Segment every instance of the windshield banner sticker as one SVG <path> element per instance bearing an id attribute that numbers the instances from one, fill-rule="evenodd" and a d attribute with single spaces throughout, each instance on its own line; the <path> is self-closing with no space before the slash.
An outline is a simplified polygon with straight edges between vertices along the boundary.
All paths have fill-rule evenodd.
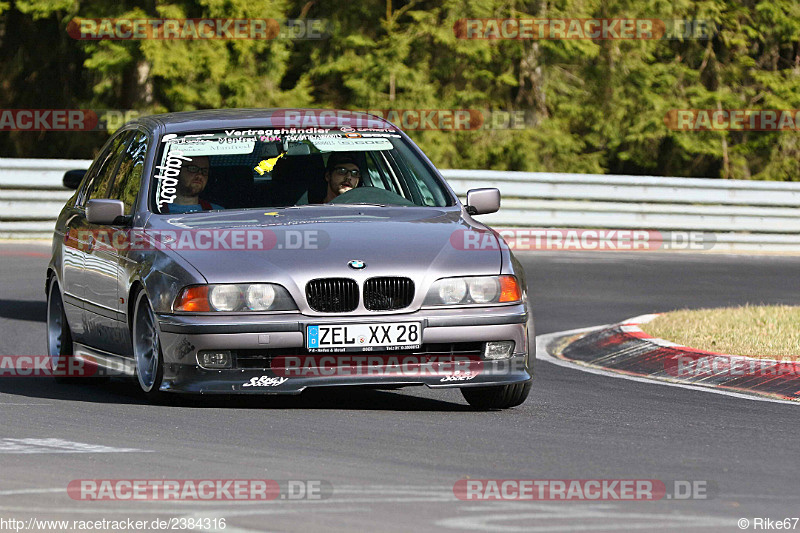
<path id="1" fill-rule="evenodd" d="M 218 155 L 249 154 L 253 152 L 256 142 L 254 138 L 242 139 L 215 139 L 190 139 L 175 141 L 171 144 L 179 146 L 181 151 L 190 156 L 209 156 Z"/>
<path id="2" fill-rule="evenodd" d="M 184 152 L 179 150 L 173 150 L 168 153 L 165 163 L 156 167 L 160 173 L 154 176 L 158 183 L 156 194 L 156 202 L 160 211 L 167 204 L 173 203 L 176 199 L 178 179 L 177 177 L 180 173 L 180 169 L 184 161 L 191 161 L 191 158 L 184 156 Z"/>
<path id="3" fill-rule="evenodd" d="M 393 146 L 390 140 L 383 138 L 320 138 L 318 139 L 310 139 L 310 141 L 315 147 L 321 151 L 330 151 L 381 150 L 392 150 Z"/>

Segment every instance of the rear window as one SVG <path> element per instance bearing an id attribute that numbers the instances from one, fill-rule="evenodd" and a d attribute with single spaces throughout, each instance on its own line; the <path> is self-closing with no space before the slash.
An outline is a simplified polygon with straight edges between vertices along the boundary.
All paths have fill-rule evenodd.
<path id="1" fill-rule="evenodd" d="M 444 207 L 453 203 L 440 180 L 417 154 L 416 150 L 393 128 L 360 128 L 357 132 L 333 128 L 323 133 L 287 133 L 280 129 L 235 129 L 164 136 L 152 180 L 151 205 L 154 212 L 163 214 L 225 209 L 276 208 L 313 204 L 359 204 Z"/>

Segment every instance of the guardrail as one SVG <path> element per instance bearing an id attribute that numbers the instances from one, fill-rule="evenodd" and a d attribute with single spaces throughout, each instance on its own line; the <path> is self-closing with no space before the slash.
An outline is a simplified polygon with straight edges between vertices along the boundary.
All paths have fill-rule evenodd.
<path id="1" fill-rule="evenodd" d="M 442 170 L 443 174 L 462 200 L 470 188 L 498 187 L 502 195 L 502 209 L 497 213 L 480 216 L 480 220 L 496 227 L 631 229 L 714 232 L 717 244 L 714 249 L 748 249 L 800 251 L 800 183 L 638 176 L 595 175 L 464 170 Z M 0 159 L 0 238 L 49 238 L 58 212 L 72 193 L 60 184 L 65 170 L 88 167 L 91 160 Z"/>
<path id="2" fill-rule="evenodd" d="M 55 220 L 62 207 L 74 192 L 62 186 L 63 173 L 72 169 L 87 169 L 92 160 L 46 159 L 24 159 L 0 158 L 0 238 L 51 238 Z"/>
<path id="3" fill-rule="evenodd" d="M 442 170 L 443 175 L 459 196 L 464 197 L 468 189 L 480 187 L 498 187 L 502 195 L 502 207 L 498 213 L 483 216 L 479 219 L 494 227 L 631 229 L 712 232 L 716 241 L 714 250 L 800 251 L 800 183 L 665 177 L 513 172 L 474 170 Z"/>

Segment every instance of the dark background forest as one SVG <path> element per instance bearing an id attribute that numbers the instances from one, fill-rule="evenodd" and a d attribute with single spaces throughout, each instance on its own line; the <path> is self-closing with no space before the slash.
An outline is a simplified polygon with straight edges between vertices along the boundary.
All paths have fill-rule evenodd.
<path id="1" fill-rule="evenodd" d="M 408 132 L 439 168 L 458 168 L 703 177 L 792 181 L 800 179 L 800 133 L 796 131 L 673 131 L 663 121 L 670 109 L 800 109 L 800 4 L 795 0 L 652 0 L 559 0 L 553 1 L 465 0 L 193 0 L 170 2 L 146 0 L 0 0 L 0 108 L 133 110 L 141 115 L 208 108 L 261 107 L 302 107 L 356 109 L 471 109 L 486 112 L 516 112 L 525 118 L 523 128 Z M 329 32 L 325 39 L 217 40 L 75 40 L 66 31 L 74 17 L 326 19 Z M 457 38 L 453 25 L 461 18 L 650 18 L 712 21 L 717 31 L 708 39 L 683 38 L 651 40 L 469 40 Z M 108 131 L 82 132 L 0 131 L 0 157 L 91 158 L 108 136 Z"/>

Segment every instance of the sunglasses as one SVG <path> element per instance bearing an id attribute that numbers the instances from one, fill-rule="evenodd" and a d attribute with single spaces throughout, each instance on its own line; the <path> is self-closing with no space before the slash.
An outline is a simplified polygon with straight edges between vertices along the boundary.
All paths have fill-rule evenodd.
<path id="1" fill-rule="evenodd" d="M 209 176 L 209 168 L 207 167 L 201 167 L 194 165 L 186 165 L 182 168 L 184 168 L 189 172 L 194 174 L 201 173 L 205 176 Z"/>
<path id="2" fill-rule="evenodd" d="M 333 172 L 337 175 L 341 177 L 349 175 L 354 178 L 359 179 L 361 175 L 360 170 L 356 169 L 349 169 L 342 167 L 336 167 Z"/>

